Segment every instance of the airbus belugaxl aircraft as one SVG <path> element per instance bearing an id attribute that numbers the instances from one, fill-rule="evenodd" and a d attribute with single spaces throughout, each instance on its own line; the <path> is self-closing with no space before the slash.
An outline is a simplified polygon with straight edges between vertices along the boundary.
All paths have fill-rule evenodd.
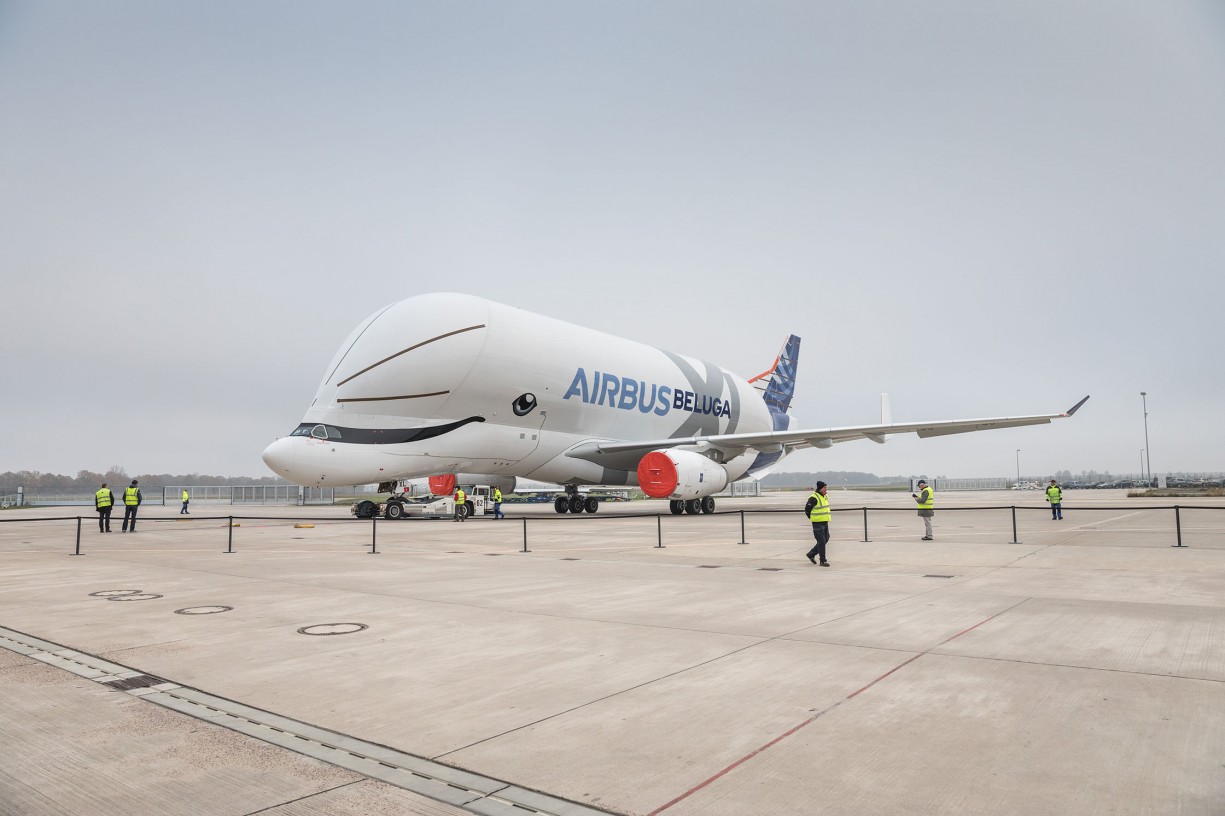
<path id="1" fill-rule="evenodd" d="M 714 495 L 743 477 L 761 478 L 793 450 L 864 438 L 883 443 L 888 435 L 912 432 L 924 437 L 1044 423 L 1073 414 L 1089 397 L 1060 414 L 893 424 L 886 415 L 875 425 L 799 429 L 789 412 L 801 340 L 792 334 L 770 369 L 748 381 L 713 364 L 465 294 L 437 293 L 414 296 L 383 308 L 357 326 L 335 355 L 300 426 L 265 449 L 263 459 L 276 474 L 303 486 L 336 486 L 379 483 L 382 491 L 394 491 L 402 479 L 442 475 L 440 487 L 461 470 L 465 481 L 507 485 L 513 476 L 561 484 L 567 493 L 555 502 L 558 512 L 595 512 L 596 501 L 578 494 L 578 485 L 638 485 L 649 497 L 670 499 L 672 513 L 714 512 Z"/>

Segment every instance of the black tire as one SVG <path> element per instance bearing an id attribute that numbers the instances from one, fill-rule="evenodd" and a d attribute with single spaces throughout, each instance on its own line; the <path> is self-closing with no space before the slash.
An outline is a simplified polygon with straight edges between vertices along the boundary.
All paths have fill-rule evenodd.
<path id="1" fill-rule="evenodd" d="M 701 504 L 700 500 L 686 500 L 684 503 L 684 512 L 687 514 L 697 514 L 701 512 Z"/>
<path id="2" fill-rule="evenodd" d="M 680 515 L 684 512 L 685 506 L 684 508 L 685 502 L 678 500 L 671 500 L 669 503 L 669 508 L 672 515 Z"/>
<path id="3" fill-rule="evenodd" d="M 404 509 L 401 503 L 393 501 L 387 504 L 385 511 L 385 516 L 387 519 L 394 520 L 403 517 L 404 513 Z"/>
<path id="4" fill-rule="evenodd" d="M 588 496 L 585 501 L 585 511 L 590 514 L 593 514 L 597 512 L 599 508 L 599 501 L 594 497 Z"/>
<path id="5" fill-rule="evenodd" d="M 475 506 L 474 502 L 470 501 L 466 501 L 464 508 L 465 517 L 470 518 L 474 517 L 475 513 Z"/>
<path id="6" fill-rule="evenodd" d="M 569 512 L 569 502 L 567 497 L 563 496 L 559 496 L 555 500 L 554 504 L 556 513 L 563 514 Z"/>
<path id="7" fill-rule="evenodd" d="M 578 495 L 574 495 L 569 498 L 568 504 L 570 512 L 574 514 L 581 514 L 584 509 L 584 498 Z"/>
<path id="8" fill-rule="evenodd" d="M 362 500 L 357 506 L 355 516 L 360 519 L 367 519 L 374 518 L 377 514 L 377 506 L 374 502 L 367 500 Z"/>
<path id="9" fill-rule="evenodd" d="M 715 499 L 710 496 L 701 498 L 701 509 L 704 514 L 713 514 L 715 510 Z"/>

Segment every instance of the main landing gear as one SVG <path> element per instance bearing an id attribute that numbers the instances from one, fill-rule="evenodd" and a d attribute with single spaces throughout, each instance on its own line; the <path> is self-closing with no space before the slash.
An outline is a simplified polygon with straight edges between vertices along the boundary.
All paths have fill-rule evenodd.
<path id="1" fill-rule="evenodd" d="M 599 508 L 599 502 L 595 497 L 579 495 L 576 488 L 567 486 L 567 495 L 557 497 L 554 503 L 555 511 L 560 514 L 568 513 L 579 514 L 586 512 L 593 515 Z"/>
<path id="2" fill-rule="evenodd" d="M 693 515 L 705 513 L 706 514 L 712 514 L 715 509 L 715 500 L 710 495 L 699 499 L 689 500 L 671 500 L 669 503 L 670 512 L 674 515 L 689 514 Z"/>

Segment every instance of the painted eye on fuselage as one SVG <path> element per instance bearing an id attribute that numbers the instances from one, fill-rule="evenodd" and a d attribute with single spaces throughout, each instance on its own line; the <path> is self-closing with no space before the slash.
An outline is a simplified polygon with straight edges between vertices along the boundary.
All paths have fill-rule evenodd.
<path id="1" fill-rule="evenodd" d="M 516 416 L 524 416 L 531 412 L 537 405 L 536 397 L 530 393 L 526 393 L 521 395 L 513 401 L 512 408 Z"/>

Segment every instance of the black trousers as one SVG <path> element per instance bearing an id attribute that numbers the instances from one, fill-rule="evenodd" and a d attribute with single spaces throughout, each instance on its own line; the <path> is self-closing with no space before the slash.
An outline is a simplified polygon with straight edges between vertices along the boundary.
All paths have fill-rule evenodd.
<path id="1" fill-rule="evenodd" d="M 815 545 L 806 555 L 811 558 L 816 557 L 819 563 L 826 561 L 826 546 L 830 538 L 828 526 L 828 522 L 813 522 L 812 524 L 814 537 L 816 541 Z"/>
<path id="2" fill-rule="evenodd" d="M 137 512 L 139 505 L 125 505 L 125 510 L 122 531 L 128 531 L 129 518 L 131 522 L 131 530 L 135 532 Z"/>
<path id="3" fill-rule="evenodd" d="M 110 530 L 109 526 L 112 506 L 103 507 L 98 507 L 97 511 L 99 515 L 99 528 L 100 532 L 109 532 Z"/>

